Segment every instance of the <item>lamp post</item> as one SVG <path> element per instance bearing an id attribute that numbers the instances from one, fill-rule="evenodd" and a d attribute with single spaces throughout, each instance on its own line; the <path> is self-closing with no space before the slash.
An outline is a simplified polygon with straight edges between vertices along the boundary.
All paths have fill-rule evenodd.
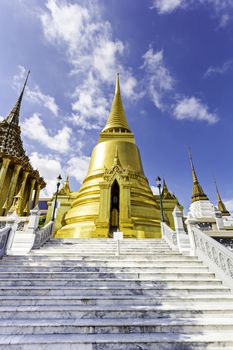
<path id="1" fill-rule="evenodd" d="M 163 208 L 162 198 L 161 189 L 161 178 L 158 176 L 156 179 L 157 186 L 159 190 L 160 203 L 161 217 L 161 221 L 164 222 L 165 222 Z"/>
<path id="2" fill-rule="evenodd" d="M 57 199 L 58 193 L 62 178 L 60 174 L 57 178 L 57 188 L 55 197 L 55 201 L 53 211 L 51 222 L 52 220 L 54 223 L 56 209 L 57 205 Z"/>

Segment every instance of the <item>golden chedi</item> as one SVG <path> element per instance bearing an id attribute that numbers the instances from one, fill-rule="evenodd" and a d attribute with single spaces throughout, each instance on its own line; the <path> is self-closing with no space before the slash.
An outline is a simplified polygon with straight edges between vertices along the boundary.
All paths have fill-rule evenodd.
<path id="1" fill-rule="evenodd" d="M 109 116 L 106 125 L 100 134 L 98 144 L 94 147 L 91 158 L 88 173 L 70 209 L 65 216 L 65 225 L 56 233 L 56 237 L 63 238 L 83 238 L 110 237 L 114 231 L 120 230 L 124 235 L 124 237 L 143 238 L 161 238 L 160 225 L 160 209 L 158 203 L 153 195 L 147 179 L 144 174 L 140 154 L 133 135 L 128 125 L 121 98 L 119 80 L 119 76 L 117 74 L 115 94 Z"/>

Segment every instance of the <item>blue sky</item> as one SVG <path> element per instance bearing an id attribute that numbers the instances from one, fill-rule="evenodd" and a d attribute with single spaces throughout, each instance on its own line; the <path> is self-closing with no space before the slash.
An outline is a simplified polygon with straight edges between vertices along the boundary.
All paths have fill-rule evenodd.
<path id="1" fill-rule="evenodd" d="M 187 147 L 191 148 L 199 180 L 211 201 L 216 204 L 216 199 L 213 176 L 217 179 L 220 191 L 229 208 L 233 211 L 232 146 L 233 114 L 233 0 L 90 0 L 0 0 L 0 116 L 5 117 L 16 100 L 28 68 L 31 73 L 21 112 L 22 139 L 33 166 L 38 168 L 48 184 L 47 194 L 55 190 L 56 176 L 61 172 L 63 177 L 70 175 L 72 189 L 77 190 L 85 175 L 92 149 L 98 139 L 99 132 L 106 122 L 113 95 L 116 72 L 120 72 L 123 100 L 128 121 L 140 149 L 145 173 L 151 185 L 155 185 L 157 175 L 164 176 L 171 191 L 175 193 L 186 209 L 190 203 L 192 184 L 190 168 L 187 153 Z"/>

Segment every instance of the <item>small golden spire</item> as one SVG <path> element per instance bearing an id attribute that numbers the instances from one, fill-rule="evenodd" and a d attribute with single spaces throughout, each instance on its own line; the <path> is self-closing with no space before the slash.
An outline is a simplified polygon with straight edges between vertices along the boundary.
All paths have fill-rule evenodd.
<path id="1" fill-rule="evenodd" d="M 164 178 L 163 179 L 163 184 L 162 197 L 165 199 L 175 199 L 175 197 L 170 191 L 169 193 L 168 187 Z"/>
<path id="2" fill-rule="evenodd" d="M 119 129 L 122 130 L 126 131 L 131 132 L 129 128 L 128 123 L 126 118 L 122 101 L 121 97 L 120 88 L 119 73 L 117 73 L 116 80 L 115 91 L 115 95 L 112 103 L 112 107 L 106 124 L 102 132 L 119 132 Z"/>
<path id="3" fill-rule="evenodd" d="M 7 122 L 9 124 L 13 124 L 18 125 L 19 121 L 19 116 L 20 112 L 21 104 L 25 89 L 28 79 L 30 72 L 30 70 L 29 70 L 26 77 L 22 90 L 18 99 L 15 105 L 7 117 L 6 116 L 5 122 Z"/>
<path id="4" fill-rule="evenodd" d="M 190 149 L 188 149 L 189 157 L 192 171 L 193 187 L 192 202 L 198 201 L 201 200 L 208 200 L 208 198 L 206 194 L 204 192 L 201 185 L 200 184 L 198 180 L 194 166 L 192 157 Z"/>
<path id="5" fill-rule="evenodd" d="M 216 188 L 218 203 L 218 208 L 221 213 L 222 213 L 222 216 L 229 216 L 231 215 L 228 210 L 227 210 L 225 205 L 222 200 L 219 192 L 216 180 L 214 179 L 215 186 Z"/>
<path id="6" fill-rule="evenodd" d="M 121 166 L 118 153 L 118 147 L 116 146 L 115 154 L 113 164 L 113 166 L 118 166 L 116 165 Z"/>
<path id="7" fill-rule="evenodd" d="M 64 184 L 58 193 L 58 195 L 69 195 L 71 192 L 69 184 L 69 176 L 66 176 L 66 180 Z"/>

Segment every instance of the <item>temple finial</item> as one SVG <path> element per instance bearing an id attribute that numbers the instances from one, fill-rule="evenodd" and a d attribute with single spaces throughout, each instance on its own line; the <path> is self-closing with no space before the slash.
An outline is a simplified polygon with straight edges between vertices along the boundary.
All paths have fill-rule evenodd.
<path id="1" fill-rule="evenodd" d="M 218 204 L 218 208 L 219 210 L 222 214 L 222 216 L 230 216 L 230 214 L 228 210 L 226 208 L 225 204 L 224 204 L 220 195 L 216 180 L 214 177 L 214 181 L 216 189 Z"/>
<path id="2" fill-rule="evenodd" d="M 102 132 L 131 132 L 129 128 L 127 120 L 125 114 L 120 91 L 120 84 L 119 73 L 117 73 L 116 78 L 115 93 L 110 113 L 106 124 Z"/>
<path id="3" fill-rule="evenodd" d="M 115 154 L 114 159 L 113 166 L 118 166 L 116 165 L 121 166 L 118 154 L 118 147 L 116 146 Z"/>
<path id="4" fill-rule="evenodd" d="M 198 201 L 201 200 L 208 200 L 208 198 L 206 194 L 204 192 L 201 185 L 200 184 L 197 177 L 193 161 L 192 156 L 190 149 L 188 149 L 188 151 L 191 167 L 192 171 L 193 187 L 192 202 Z"/>
<path id="5" fill-rule="evenodd" d="M 115 95 L 118 94 L 120 94 L 120 73 L 117 73 L 116 78 L 115 91 Z"/>
<path id="6" fill-rule="evenodd" d="M 163 178 L 163 182 L 162 197 L 165 199 L 175 199 L 175 197 L 169 190 L 166 182 L 164 176 Z"/>
<path id="7" fill-rule="evenodd" d="M 194 182 L 198 182 L 198 181 L 194 165 L 192 157 L 191 151 L 188 147 L 188 152 L 191 166 L 192 172 L 193 183 Z"/>
<path id="8" fill-rule="evenodd" d="M 21 105 L 22 99 L 24 94 L 25 88 L 27 84 L 30 72 L 30 70 L 29 70 L 26 77 L 24 84 L 18 99 L 15 105 L 9 114 L 5 119 L 5 123 L 6 122 L 9 124 L 13 124 L 18 125 L 19 123 L 19 117 Z"/>
<path id="9" fill-rule="evenodd" d="M 69 182 L 69 176 L 66 176 L 66 179 L 64 184 L 58 193 L 60 195 L 70 195 L 71 192 Z"/>

